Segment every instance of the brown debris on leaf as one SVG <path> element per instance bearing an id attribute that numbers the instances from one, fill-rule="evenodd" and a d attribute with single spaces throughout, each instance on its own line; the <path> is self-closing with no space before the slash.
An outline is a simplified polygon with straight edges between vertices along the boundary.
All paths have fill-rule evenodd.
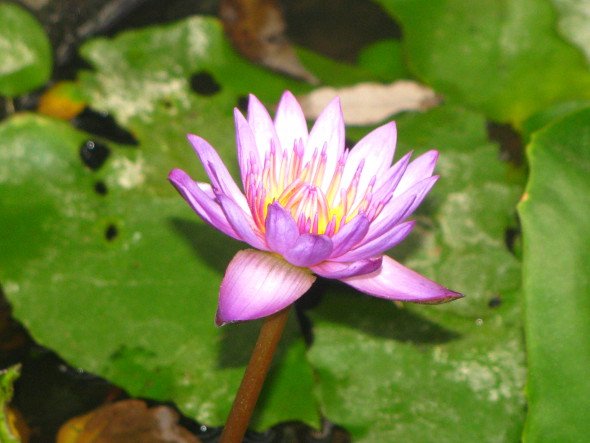
<path id="1" fill-rule="evenodd" d="M 45 91 L 39 100 L 38 111 L 39 113 L 65 120 L 69 120 L 79 115 L 87 105 L 80 99 L 74 97 L 70 90 L 72 89 L 71 83 L 62 81 L 55 84 Z"/>
<path id="2" fill-rule="evenodd" d="M 338 88 L 325 87 L 319 88 L 306 95 L 299 97 L 299 101 L 308 120 L 315 120 L 324 108 L 334 96 L 339 96 L 341 101 L 346 124 L 359 126 L 376 124 L 395 114 L 406 111 L 424 111 L 438 105 L 441 99 L 432 89 L 413 81 L 405 80 L 400 80 L 389 84 L 383 84 L 367 82 L 348 87 Z"/>
<path id="3" fill-rule="evenodd" d="M 116 402 L 99 408 L 85 415 L 73 418 L 67 422 L 60 428 L 57 438 L 57 443 L 199 443 L 200 439 L 178 424 L 179 414 L 171 408 L 166 406 L 160 406 L 148 408 L 145 402 L 132 399 Z"/>
<path id="4" fill-rule="evenodd" d="M 32 432 L 23 416 L 20 411 L 15 408 L 9 406 L 5 408 L 4 413 L 7 419 L 7 423 L 9 435 L 14 435 L 14 441 L 18 441 L 21 443 L 29 443 L 31 436 Z"/>
<path id="5" fill-rule="evenodd" d="M 306 81 L 313 84 L 318 84 L 317 78 L 302 65 L 285 34 L 285 22 L 277 0 L 220 0 L 219 11 L 226 33 L 240 53 L 247 58 L 275 70 Z"/>

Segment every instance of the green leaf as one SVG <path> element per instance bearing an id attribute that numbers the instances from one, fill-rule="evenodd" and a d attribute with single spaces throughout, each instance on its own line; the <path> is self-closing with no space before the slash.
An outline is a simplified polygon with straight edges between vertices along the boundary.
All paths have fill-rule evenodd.
<path id="1" fill-rule="evenodd" d="M 211 18 L 193 17 L 175 24 L 149 28 L 122 34 L 113 40 L 95 39 L 85 44 L 81 50 L 82 54 L 94 67 L 95 71 L 81 73 L 81 86 L 93 108 L 112 114 L 121 125 L 129 129 L 139 140 L 142 147 L 158 158 L 158 172 L 181 166 L 190 167 L 195 164 L 193 151 L 186 148 L 185 133 L 197 133 L 211 143 L 229 163 L 230 170 L 237 174 L 231 109 L 250 93 L 272 105 L 277 103 L 282 92 L 287 88 L 295 93 L 308 91 L 310 86 L 287 77 L 278 75 L 244 60 L 235 54 L 224 37 L 220 24 Z M 357 82 L 366 77 L 367 72 L 351 65 L 344 65 L 302 49 L 298 52 L 306 64 L 320 78 L 344 85 Z M 191 88 L 195 74 L 207 73 L 221 87 L 217 93 L 210 95 L 195 93 Z M 147 182 L 151 181 L 151 171 L 147 171 Z M 198 75 L 195 87 L 199 88 Z M 206 178 L 202 172 L 199 178 Z"/>
<path id="2" fill-rule="evenodd" d="M 16 4 L 3 2 L 0 6 L 0 95 L 14 97 L 31 91 L 47 82 L 51 74 L 52 66 L 52 53 L 50 43 L 42 27 L 30 13 Z"/>
<path id="3" fill-rule="evenodd" d="M 313 72 L 322 84 L 329 85 L 333 87 L 339 87 L 378 79 L 369 69 L 340 62 L 331 59 L 304 48 L 297 48 L 297 56 L 306 67 Z"/>
<path id="4" fill-rule="evenodd" d="M 522 136 L 526 143 L 530 142 L 532 136 L 535 132 L 552 123 L 570 114 L 586 108 L 590 106 L 590 100 L 577 100 L 579 101 L 574 101 L 559 103 L 553 106 L 544 109 L 534 114 L 525 121 L 522 126 Z"/>
<path id="5" fill-rule="evenodd" d="M 81 49 L 82 56 L 92 64 L 94 71 L 80 74 L 81 89 L 93 108 L 111 114 L 120 125 L 131 131 L 145 151 L 154 157 L 153 167 L 146 168 L 146 182 L 159 187 L 165 174 L 174 167 L 185 167 L 194 170 L 196 163 L 192 149 L 187 149 L 186 133 L 197 133 L 211 143 L 219 152 L 232 172 L 237 173 L 232 109 L 251 92 L 269 103 L 277 102 L 285 88 L 296 92 L 309 89 L 308 85 L 268 71 L 241 58 L 235 54 L 224 37 L 221 25 L 213 18 L 193 17 L 174 24 L 147 28 L 122 34 L 112 40 L 101 38 L 89 41 Z M 216 83 L 220 89 L 213 93 L 197 93 L 206 81 L 201 80 L 203 76 Z M 204 173 L 198 168 L 197 178 L 205 179 Z"/>
<path id="6" fill-rule="evenodd" d="M 20 375 L 20 366 L 16 365 L 0 371 L 0 440 L 4 443 L 20 443 L 20 438 L 16 435 L 12 425 L 12 419 L 10 416 L 11 412 L 7 408 L 13 396 L 13 385 Z"/>
<path id="7" fill-rule="evenodd" d="M 406 78 L 410 76 L 404 63 L 402 52 L 402 43 L 398 40 L 390 39 L 376 42 L 366 47 L 360 52 L 358 60 L 359 65 L 372 72 L 382 81 L 391 82 L 395 80 Z"/>
<path id="8" fill-rule="evenodd" d="M 319 396 L 324 413 L 332 420 L 348 429 L 357 442 L 396 441 L 442 442 L 472 441 L 492 442 L 513 442 L 519 438 L 524 417 L 524 396 L 525 361 L 519 303 L 520 265 L 504 245 L 505 230 L 513 224 L 513 210 L 521 189 L 507 182 L 508 168 L 498 160 L 498 148 L 487 140 L 484 119 L 479 115 L 449 105 L 421 114 L 406 115 L 398 120 L 398 142 L 402 153 L 413 147 L 418 153 L 436 147 L 441 153 L 437 169 L 441 179 L 416 216 L 418 223 L 414 233 L 389 253 L 408 266 L 467 296 L 463 299 L 441 306 L 424 306 L 405 304 L 400 309 L 391 303 L 347 291 L 338 286 L 331 286 L 318 310 L 313 312 L 315 340 L 309 356 L 319 375 Z"/>
<path id="9" fill-rule="evenodd" d="M 590 72 L 582 54 L 559 38 L 554 30 L 556 18 L 549 0 L 488 0 L 480 2 L 474 8 L 472 2 L 463 0 L 376 0 L 403 26 L 405 50 L 410 68 L 419 78 L 428 83 L 452 102 L 468 105 L 484 112 L 492 119 L 518 124 L 534 113 L 556 102 L 590 97 Z"/>
<path id="10" fill-rule="evenodd" d="M 526 330 L 529 371 L 527 386 L 529 410 L 523 439 L 528 442 L 570 442 L 585 441 L 590 433 L 588 414 L 590 407 L 590 380 L 587 373 L 590 363 L 590 282 L 588 270 L 590 266 L 590 185 L 588 178 L 590 171 L 590 108 L 570 115 L 535 134 L 527 150 L 530 166 L 530 176 L 526 194 L 518 207 L 523 229 L 524 288 L 526 299 Z"/>
<path id="11" fill-rule="evenodd" d="M 311 357 L 319 377 L 319 394 L 324 413 L 352 433 L 355 442 L 417 441 L 422 442 L 492 441 L 513 442 L 519 439 L 524 411 L 524 403 L 521 392 L 524 380 L 524 358 L 519 328 L 505 325 L 499 315 L 479 327 L 477 323 L 439 315 L 436 322 L 410 310 L 396 308 L 393 304 L 354 293 L 327 293 L 328 299 L 313 316 L 318 326 Z"/>

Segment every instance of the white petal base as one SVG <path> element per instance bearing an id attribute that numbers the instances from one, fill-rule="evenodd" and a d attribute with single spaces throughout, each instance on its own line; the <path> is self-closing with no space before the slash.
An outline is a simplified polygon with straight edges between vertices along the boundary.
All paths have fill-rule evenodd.
<path id="1" fill-rule="evenodd" d="M 218 325 L 239 321 L 253 320 L 271 315 L 283 309 L 293 303 L 309 289 L 316 278 L 308 269 L 293 266 L 277 255 L 271 253 L 250 249 L 237 252 L 227 269 L 221 285 L 219 303 L 216 319 Z"/>

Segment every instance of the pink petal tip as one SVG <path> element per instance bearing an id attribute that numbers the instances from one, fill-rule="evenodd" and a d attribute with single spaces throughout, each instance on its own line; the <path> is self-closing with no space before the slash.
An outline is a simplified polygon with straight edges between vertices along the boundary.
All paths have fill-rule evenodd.
<path id="1" fill-rule="evenodd" d="M 382 266 L 378 271 L 368 274 L 341 279 L 342 281 L 364 293 L 378 297 L 392 300 L 431 304 L 443 303 L 464 297 L 460 293 L 450 290 L 435 282 L 402 265 L 388 256 L 383 256 Z"/>

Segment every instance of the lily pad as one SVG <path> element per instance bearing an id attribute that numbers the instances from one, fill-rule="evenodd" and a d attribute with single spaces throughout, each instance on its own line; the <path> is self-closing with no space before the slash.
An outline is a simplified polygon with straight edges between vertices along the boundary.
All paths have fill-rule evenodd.
<path id="1" fill-rule="evenodd" d="M 524 122 L 521 129 L 523 138 L 527 143 L 530 142 L 532 135 L 544 127 L 568 115 L 589 107 L 590 105 L 590 100 L 580 100 L 578 101 L 574 101 L 559 103 L 554 106 L 544 109 L 533 115 Z"/>
<path id="2" fill-rule="evenodd" d="M 143 152 L 149 152 L 154 158 L 153 165 L 145 169 L 147 182 L 171 194 L 171 187 L 162 183 L 162 176 L 175 166 L 195 170 L 195 155 L 187 145 L 185 137 L 186 133 L 197 133 L 209 141 L 219 151 L 222 158 L 229 159 L 230 170 L 237 174 L 232 108 L 246 102 L 249 92 L 270 103 L 278 98 L 284 89 L 290 89 L 295 92 L 310 89 L 307 85 L 268 71 L 247 61 L 236 55 L 225 39 L 219 22 L 213 18 L 192 17 L 177 23 L 147 28 L 122 34 L 113 39 L 100 38 L 89 41 L 81 49 L 81 53 L 95 70 L 80 73 L 80 88 L 93 108 L 111 115 L 137 138 Z M 206 175 L 199 169 L 197 177 L 204 179 Z"/>
<path id="3" fill-rule="evenodd" d="M 51 74 L 52 66 L 52 52 L 49 40 L 41 26 L 33 16 L 23 8 L 15 4 L 4 2 L 0 6 L 0 95 L 14 97 L 33 90 L 47 82 Z"/>
<path id="4" fill-rule="evenodd" d="M 405 304 L 400 308 L 391 303 L 346 291 L 339 286 L 331 286 L 318 310 L 310 313 L 315 325 L 315 340 L 309 358 L 318 372 L 319 395 L 324 413 L 350 431 L 357 442 L 394 441 L 446 442 L 466 441 L 511 442 L 519 439 L 525 412 L 524 395 L 525 361 L 519 303 L 520 265 L 504 244 L 504 232 L 513 222 L 513 209 L 520 192 L 520 187 L 508 183 L 508 167 L 498 160 L 498 147 L 487 141 L 483 117 L 450 105 L 422 114 L 406 115 L 398 121 L 400 152 L 412 147 L 418 152 L 437 147 L 441 153 L 438 170 L 442 177 L 417 216 L 418 225 L 411 237 L 389 253 L 410 267 L 466 295 L 464 299 L 436 307 Z"/>
<path id="5" fill-rule="evenodd" d="M 403 26 L 405 51 L 411 71 L 451 101 L 479 109 L 492 119 L 518 124 L 534 113 L 556 102 L 590 97 L 590 72 L 586 61 L 579 51 L 559 38 L 555 31 L 556 19 L 550 0 L 485 0 L 474 7 L 472 2 L 464 0 L 445 0 L 434 2 L 427 0 L 376 0 Z"/>
<path id="6" fill-rule="evenodd" d="M 322 84 L 334 87 L 339 87 L 379 79 L 378 75 L 370 68 L 339 62 L 326 57 L 304 48 L 297 48 L 297 56 L 308 69 L 313 69 L 314 74 Z"/>
<path id="7" fill-rule="evenodd" d="M 24 323 L 38 342 L 53 349 L 72 364 L 106 377 L 138 396 L 174 401 L 185 413 L 210 426 L 224 422 L 258 330 L 257 324 L 216 328 L 213 323 L 220 280 L 227 264 L 240 245 L 201 223 L 167 182 L 166 175 L 173 166 L 199 171 L 194 175 L 205 178 L 184 135 L 193 131 L 209 139 L 236 170 L 232 109 L 247 92 L 261 90 L 261 96 L 277 98 L 285 87 L 304 89 L 308 87 L 255 66 L 235 56 L 222 36 L 221 26 L 213 19 L 193 18 L 178 23 L 124 34 L 113 40 L 101 39 L 88 43 L 82 51 L 97 69 L 83 74 L 79 88 L 94 108 L 111 114 L 138 139 L 138 147 L 126 147 L 74 130 L 68 124 L 34 115 L 21 115 L 8 120 L 0 127 L 0 181 L 2 185 L 0 227 L 10 234 L 1 238 L 0 280 L 14 308 L 14 315 Z M 253 425 L 261 430 L 281 421 L 297 419 L 318 427 L 318 410 L 311 393 L 312 375 L 304 356 L 305 346 L 292 321 Z M 201 94 L 197 82 L 209 76 L 219 82 L 222 89 L 214 96 Z M 277 395 L 291 388 L 299 395 Z"/>
<path id="8" fill-rule="evenodd" d="M 171 167 L 183 167 L 200 179 L 205 176 L 184 138 L 189 131 L 207 138 L 236 171 L 232 110 L 250 91 L 272 104 L 286 87 L 297 93 L 309 90 L 308 86 L 267 71 L 237 57 L 226 42 L 217 20 L 195 17 L 173 24 L 129 32 L 112 39 L 96 39 L 85 44 L 81 52 L 94 68 L 81 74 L 78 87 L 93 109 L 110 114 L 139 141 L 136 147 L 122 146 L 74 129 L 65 123 L 34 115 L 18 115 L 0 125 L 0 229 L 11 234 L 0 238 L 0 280 L 17 316 L 40 343 L 53 349 L 72 364 L 108 378 L 138 396 L 174 401 L 185 413 L 210 426 L 223 423 L 259 326 L 253 323 L 215 328 L 213 321 L 219 284 L 226 265 L 241 246 L 201 223 L 164 180 Z M 512 210 L 521 188 L 509 183 L 507 167 L 497 159 L 498 149 L 486 139 L 484 116 L 455 106 L 446 106 L 421 114 L 408 114 L 399 120 L 400 151 L 440 148 L 439 170 L 444 178 L 418 214 L 417 232 L 394 252 L 399 259 L 469 297 L 452 305 L 398 309 L 380 300 L 363 298 L 340 286 L 332 286 L 324 303 L 313 316 L 316 340 L 310 355 L 319 380 L 318 386 L 305 356 L 305 347 L 294 322 L 289 325 L 270 379 L 266 385 L 254 425 L 261 430 L 279 421 L 298 419 L 317 426 L 319 415 L 311 393 L 316 388 L 325 416 L 348 427 L 360 441 L 387 441 L 425 435 L 430 426 L 446 438 L 450 431 L 441 429 L 446 419 L 452 423 L 455 438 L 489 441 L 492 424 L 501 430 L 499 441 L 515 440 L 523 419 L 524 357 L 518 304 L 520 265 L 504 246 L 504 232 L 513 223 Z M 302 57 L 308 68 L 317 62 L 321 78 L 338 77 L 340 65 L 312 56 Z M 415 400 L 400 397 L 398 404 L 386 402 L 407 381 Z M 343 81 L 365 78 L 365 70 L 347 66 Z M 419 431 L 435 411 L 443 409 L 447 414 Z M 481 428 L 455 426 L 459 416 Z M 362 389 L 367 377 L 375 378 L 367 395 Z M 401 336 L 392 329 L 401 323 Z M 348 133 L 354 139 L 360 128 Z"/>
<path id="9" fill-rule="evenodd" d="M 225 265 L 240 246 L 200 223 L 173 193 L 159 195 L 145 183 L 144 169 L 153 164 L 151 158 L 140 151 L 112 146 L 105 162 L 96 172 L 84 166 L 79 152 L 89 136 L 63 123 L 33 114 L 11 118 L 0 127 L 2 200 L 0 224 L 7 235 L 2 238 L 1 281 L 18 317 L 39 343 L 56 350 L 70 363 L 103 376 L 127 389 L 132 395 L 173 401 L 186 413 L 207 424 L 218 425 L 224 421 L 257 333 L 257 324 L 219 329 L 214 324 L 218 288 Z M 311 373 L 305 362 L 303 342 L 294 332 L 292 323 L 270 385 L 285 383 L 280 362 L 289 359 L 289 386 L 293 386 L 293 371 L 299 392 L 308 392 L 307 401 L 294 404 L 290 398 L 286 407 L 260 411 L 258 425 L 265 428 L 278 421 L 297 418 L 316 425 L 316 409 L 310 395 Z M 96 193 L 96 183 L 102 183 L 107 193 Z M 270 401 L 280 402 L 269 390 Z"/>
<path id="10" fill-rule="evenodd" d="M 376 42 L 363 49 L 359 55 L 358 64 L 372 72 L 382 81 L 387 82 L 410 77 L 409 73 L 405 65 L 402 50 L 402 43 L 398 40 L 390 39 Z"/>
<path id="11" fill-rule="evenodd" d="M 588 413 L 590 409 L 590 381 L 587 374 L 590 363 L 590 279 L 588 271 L 590 267 L 590 185 L 588 179 L 590 171 L 590 108 L 567 116 L 534 135 L 527 151 L 531 170 L 526 192 L 519 207 L 523 228 L 524 289 L 526 298 L 526 325 L 529 372 L 527 386 L 529 409 L 524 436 L 526 442 L 573 442 L 586 440 L 590 432 Z"/>

